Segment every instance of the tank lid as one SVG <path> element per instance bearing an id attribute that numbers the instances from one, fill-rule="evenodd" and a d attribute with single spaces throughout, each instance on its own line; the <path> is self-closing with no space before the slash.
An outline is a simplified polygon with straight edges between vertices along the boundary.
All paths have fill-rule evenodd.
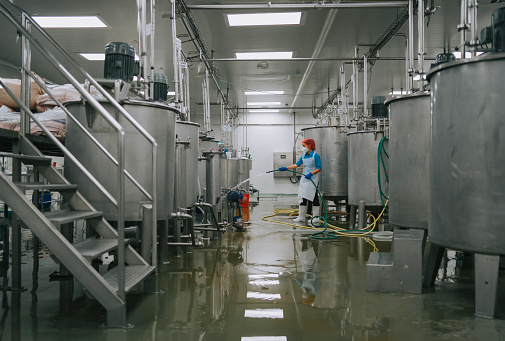
<path id="1" fill-rule="evenodd" d="M 421 97 L 430 96 L 430 92 L 417 92 L 417 93 L 405 95 L 400 97 L 395 97 L 388 100 L 383 103 L 387 106 L 393 102 L 401 100 L 411 99 Z"/>
<path id="2" fill-rule="evenodd" d="M 121 104 L 132 105 L 138 105 L 143 106 L 154 107 L 162 109 L 164 109 L 178 113 L 180 113 L 180 111 L 175 108 L 160 102 L 152 102 L 143 100 L 139 100 L 127 98 L 128 99 L 121 100 L 120 102 Z"/>
<path id="3" fill-rule="evenodd" d="M 384 131 L 380 130 L 363 130 L 361 131 L 356 131 L 347 133 L 347 135 L 363 134 L 368 133 L 384 133 Z"/>
<path id="4" fill-rule="evenodd" d="M 317 126 L 304 128 L 300 129 L 303 131 L 312 129 L 329 128 L 347 128 L 344 126 L 336 126 L 333 125 L 329 126 Z"/>
<path id="5" fill-rule="evenodd" d="M 192 125 L 200 127 L 201 125 L 199 123 L 186 121 L 177 120 L 176 123 L 179 124 Z"/>
<path id="6" fill-rule="evenodd" d="M 474 58 L 468 59 L 462 59 L 451 62 L 445 63 L 434 67 L 428 71 L 426 75 L 428 82 L 434 74 L 442 70 L 450 68 L 468 64 L 488 61 L 492 61 L 501 59 L 505 59 L 505 52 L 501 52 L 499 53 L 494 53 L 484 54 L 480 56 Z"/>

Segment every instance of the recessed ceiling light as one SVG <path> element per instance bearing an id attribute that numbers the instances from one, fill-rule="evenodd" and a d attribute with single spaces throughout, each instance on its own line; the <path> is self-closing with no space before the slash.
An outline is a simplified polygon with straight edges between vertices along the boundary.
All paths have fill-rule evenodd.
<path id="1" fill-rule="evenodd" d="M 281 102 L 247 102 L 247 105 L 250 106 L 268 106 L 281 105 Z"/>
<path id="2" fill-rule="evenodd" d="M 246 52 L 242 53 L 236 53 L 236 58 L 239 59 L 256 59 L 260 60 L 277 59 L 291 59 L 293 54 L 293 52 Z"/>
<path id="3" fill-rule="evenodd" d="M 280 111 L 277 109 L 250 109 L 247 111 L 257 113 L 267 113 L 265 112 L 272 113 L 276 113 Z"/>
<path id="4" fill-rule="evenodd" d="M 34 16 L 33 18 L 41 27 L 46 28 L 106 28 L 107 26 L 101 19 L 96 16 Z"/>
<path id="5" fill-rule="evenodd" d="M 276 25 L 296 25 L 300 24 L 301 20 L 301 12 L 287 12 L 283 13 L 261 13 L 239 14 L 227 14 L 228 22 L 230 26 L 253 26 Z"/>
<path id="6" fill-rule="evenodd" d="M 246 96 L 257 95 L 280 95 L 284 94 L 284 91 L 282 90 L 278 90 L 280 91 L 246 91 L 244 92 Z"/>
<path id="7" fill-rule="evenodd" d="M 249 318 L 262 318 L 279 319 L 283 319 L 284 317 L 283 313 L 283 309 L 246 309 L 244 313 L 244 317 Z"/>
<path id="8" fill-rule="evenodd" d="M 458 51 L 452 52 L 454 55 L 456 59 L 461 59 L 462 57 L 462 52 Z M 465 58 L 471 58 L 471 52 L 465 52 Z"/>
<path id="9" fill-rule="evenodd" d="M 79 53 L 81 56 L 88 60 L 93 61 L 105 61 L 105 53 Z M 135 60 L 139 60 L 139 58 L 136 54 L 135 56 Z"/>

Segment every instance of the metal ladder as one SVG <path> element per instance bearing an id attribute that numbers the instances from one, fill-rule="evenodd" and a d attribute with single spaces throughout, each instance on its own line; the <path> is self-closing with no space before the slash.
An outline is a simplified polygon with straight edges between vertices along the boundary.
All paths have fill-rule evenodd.
<path id="1" fill-rule="evenodd" d="M 51 251 L 66 268 L 76 277 L 107 311 L 107 327 L 126 327 L 126 293 L 146 279 L 150 279 L 144 287 L 149 286 L 148 291 L 156 291 L 156 277 L 150 275 L 155 274 L 157 261 L 157 237 L 156 162 L 157 144 L 153 137 L 95 80 L 80 67 L 77 62 L 24 11 L 8 1 L 0 0 L 0 13 L 12 23 L 22 37 L 21 99 L 17 98 L 0 79 L 0 83 L 21 108 L 21 127 L 18 141 L 13 146 L 14 153 L 3 153 L 2 156 L 13 157 L 13 181 L 0 171 L 0 200 L 4 201 L 13 211 L 13 217 L 17 216 Z M 29 109 L 29 90 L 31 78 L 64 110 L 70 120 L 77 122 L 73 116 L 31 71 L 31 46 L 36 47 L 46 59 L 62 72 L 65 77 L 81 94 L 85 101 L 101 115 L 117 133 L 117 161 L 90 133 L 86 134 L 117 167 L 117 196 L 112 196 L 62 143 L 54 137 Z M 46 47 L 30 33 L 31 28 L 38 30 L 42 37 L 69 61 L 71 65 L 113 105 L 117 114 L 122 115 L 137 129 L 152 146 L 152 179 L 150 191 L 143 188 L 124 167 L 125 155 L 125 131 L 117 121 L 62 65 Z M 101 212 L 94 208 L 78 191 L 77 186 L 73 185 L 51 166 L 51 159 L 44 156 L 30 141 L 26 136 L 30 121 L 34 121 L 54 144 L 81 169 L 96 186 L 118 209 L 117 231 L 103 217 Z M 145 254 L 143 259 L 124 239 L 124 215 L 125 177 L 129 178 L 146 197 L 146 207 L 150 206 L 145 221 L 150 221 L 151 240 L 143 241 L 150 249 L 150 265 Z M 24 190 L 48 190 L 60 192 L 68 204 L 68 209 L 43 214 L 24 196 Z M 78 220 L 85 220 L 87 229 L 95 231 L 97 236 L 88 238 L 81 243 L 71 244 L 58 229 L 61 225 L 70 224 Z M 92 260 L 111 250 L 117 250 L 118 265 L 103 276 L 91 266 Z M 45 179 L 50 184 L 32 183 L 20 183 L 20 162 L 34 167 Z M 21 289 L 20 258 L 19 246 L 17 251 L 13 250 L 13 266 L 12 277 L 13 289 Z M 20 243 L 20 234 L 19 223 L 13 219 L 13 247 Z"/>
<path id="2" fill-rule="evenodd" d="M 58 259 L 87 289 L 104 307 L 107 311 L 107 327 L 125 327 L 126 313 L 126 303 L 118 291 L 118 267 L 113 268 L 102 276 L 91 264 L 92 260 L 98 258 L 103 254 L 118 248 L 118 233 L 102 216 L 102 212 L 98 211 L 87 202 L 78 191 L 77 186 L 69 183 L 56 169 L 51 166 L 51 159 L 43 156 L 26 137 L 20 136 L 20 143 L 21 154 L 0 153 L 0 156 L 12 157 L 27 165 L 32 165 L 50 183 L 14 183 L 5 174 L 0 172 L 0 200 L 4 201 L 18 216 L 52 252 Z M 155 267 L 148 264 L 131 246 L 126 246 L 125 251 L 125 292 L 129 291 L 135 286 L 154 273 Z M 60 192 L 65 200 L 69 205 L 69 209 L 53 211 L 42 213 L 27 199 L 24 190 L 47 190 Z M 80 220 L 85 220 L 88 228 L 92 228 L 98 235 L 86 239 L 78 243 L 71 244 L 59 230 L 60 225 L 74 222 Z"/>

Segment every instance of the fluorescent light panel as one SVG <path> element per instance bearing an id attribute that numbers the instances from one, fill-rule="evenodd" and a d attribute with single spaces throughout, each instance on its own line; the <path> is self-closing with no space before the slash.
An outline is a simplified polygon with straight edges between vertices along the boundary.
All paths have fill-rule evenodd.
<path id="1" fill-rule="evenodd" d="M 88 60 L 93 61 L 105 61 L 105 53 L 79 53 L 81 56 Z M 135 60 L 139 60 L 139 58 L 136 54 L 135 56 Z"/>
<path id="2" fill-rule="evenodd" d="M 271 91 L 245 91 L 245 95 L 247 96 L 258 95 L 280 95 L 284 94 L 284 91 L 282 90 L 276 91 L 278 90 L 273 90 Z"/>
<path id="3" fill-rule="evenodd" d="M 254 26 L 277 25 L 296 25 L 300 24 L 301 20 L 301 12 L 286 12 L 282 13 L 260 13 L 238 14 L 227 14 L 228 22 L 230 26 Z"/>
<path id="4" fill-rule="evenodd" d="M 236 58 L 239 59 L 256 59 L 261 60 L 282 59 L 291 59 L 294 52 L 290 51 L 288 52 L 250 52 L 236 53 Z"/>
<path id="5" fill-rule="evenodd" d="M 254 299 L 268 300 L 269 301 L 274 300 L 281 299 L 281 295 L 279 294 L 273 294 L 258 292 L 254 292 L 250 291 L 248 292 L 247 293 L 247 298 Z"/>
<path id="6" fill-rule="evenodd" d="M 245 310 L 244 317 L 249 318 L 262 318 L 279 319 L 283 319 L 283 310 L 281 309 L 252 309 L 250 310 Z"/>
<path id="7" fill-rule="evenodd" d="M 175 91 L 168 91 L 167 94 L 169 96 L 174 96 L 175 95 Z"/>
<path id="8" fill-rule="evenodd" d="M 106 28 L 107 26 L 101 19 L 96 16 L 34 16 L 33 18 L 41 27 L 46 28 Z"/>
<path id="9" fill-rule="evenodd" d="M 270 106 L 281 105 L 281 102 L 247 102 L 247 105 L 250 106 Z"/>
<path id="10" fill-rule="evenodd" d="M 265 112 L 272 113 L 276 113 L 280 111 L 277 109 L 250 109 L 247 111 L 254 113 L 267 113 Z"/>

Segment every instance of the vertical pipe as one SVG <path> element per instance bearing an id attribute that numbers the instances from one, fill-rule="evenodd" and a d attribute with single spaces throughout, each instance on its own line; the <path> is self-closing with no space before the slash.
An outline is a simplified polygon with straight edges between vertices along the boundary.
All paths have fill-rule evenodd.
<path id="1" fill-rule="evenodd" d="M 408 41 L 409 47 L 409 64 L 408 71 L 410 78 L 409 76 L 408 88 L 411 93 L 413 90 L 413 84 L 414 62 L 414 48 L 413 44 L 414 40 L 414 34 L 413 11 L 413 1 L 415 0 L 409 0 L 409 37 Z"/>
<path id="2" fill-rule="evenodd" d="M 465 58 L 466 52 L 466 35 L 467 23 L 467 19 L 468 13 L 467 15 L 468 7 L 468 1 L 466 0 L 461 0 L 461 20 L 460 24 L 458 27 L 459 31 L 460 29 L 461 45 L 461 54 L 462 52 L 461 58 Z"/>
<path id="3" fill-rule="evenodd" d="M 365 201 L 361 200 L 359 201 L 358 210 L 358 229 L 364 229 L 366 226 L 366 212 Z"/>
<path id="4" fill-rule="evenodd" d="M 189 69 L 187 66 L 185 69 L 185 93 L 184 100 L 185 98 L 186 116 L 186 120 L 189 121 L 190 121 L 190 99 L 189 80 Z"/>
<path id="5" fill-rule="evenodd" d="M 180 40 L 177 39 L 176 30 L 176 7 L 175 0 L 171 0 L 172 8 L 172 31 L 173 53 L 174 76 L 175 102 L 177 106 L 179 102 L 179 83 L 178 70 L 179 62 L 177 58 L 178 54 L 177 53 L 178 47 L 180 44 Z"/>
<path id="6" fill-rule="evenodd" d="M 25 104 L 27 108 L 31 108 L 30 101 L 30 89 L 31 77 L 28 75 L 31 71 L 31 56 L 30 43 L 28 39 L 22 34 L 22 66 L 21 89 L 21 101 Z M 20 125 L 20 133 L 23 135 L 30 132 L 30 119 L 27 112 L 21 108 Z M 31 31 L 30 27 L 31 25 L 27 18 L 27 16 L 23 11 L 22 16 L 22 24 L 26 29 L 27 31 Z"/>
<path id="7" fill-rule="evenodd" d="M 470 19 L 471 37 L 470 42 L 471 48 L 472 58 L 476 57 L 478 38 L 477 27 L 478 29 L 477 23 L 478 1 L 479 0 L 472 0 L 470 8 L 470 12 L 471 14 Z"/>
<path id="8" fill-rule="evenodd" d="M 368 82 L 368 63 L 367 59 L 366 54 L 363 56 L 364 68 L 364 116 L 367 116 L 368 107 L 367 102 L 368 88 L 367 90 Z"/>
<path id="9" fill-rule="evenodd" d="M 144 74 L 144 99 L 149 99 L 148 83 L 147 79 L 147 75 L 149 71 L 147 68 L 148 63 L 147 62 L 147 44 L 146 39 L 147 41 L 146 32 L 146 9 L 147 5 L 146 4 L 146 0 L 142 0 L 140 6 L 141 4 L 141 21 L 140 25 L 141 35 L 141 49 L 140 54 L 141 64 Z"/>
<path id="10" fill-rule="evenodd" d="M 406 38 L 405 45 L 405 60 L 406 58 L 405 73 L 406 78 L 405 81 L 405 89 L 407 94 L 408 94 L 409 88 L 409 47 L 409 39 L 406 35 L 405 38 Z"/>
<path id="11" fill-rule="evenodd" d="M 152 99 L 154 98 L 154 54 L 155 32 L 155 0 L 151 0 L 150 13 L 150 18 L 151 22 L 150 29 L 150 70 L 151 79 L 150 82 L 150 94 L 149 98 Z"/>
<path id="12" fill-rule="evenodd" d="M 418 70 L 420 78 L 419 81 L 419 90 L 422 91 L 424 84 L 424 53 L 425 55 L 424 47 L 424 0 L 418 0 Z"/>

